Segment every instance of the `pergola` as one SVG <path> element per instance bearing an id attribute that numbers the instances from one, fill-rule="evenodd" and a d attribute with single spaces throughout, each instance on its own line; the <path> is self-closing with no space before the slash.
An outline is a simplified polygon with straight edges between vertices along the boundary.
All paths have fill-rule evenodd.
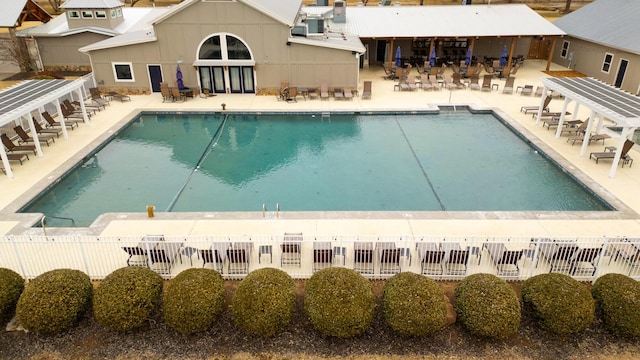
<path id="1" fill-rule="evenodd" d="M 60 98 L 70 94 L 72 98 L 75 91 L 77 99 L 84 99 L 83 90 L 83 81 L 79 79 L 74 81 L 66 80 L 27 80 L 4 90 L 0 92 L 0 128 L 3 128 L 12 123 L 15 123 L 24 118 L 28 121 L 30 129 L 34 129 L 33 119 L 31 113 L 37 111 L 42 122 L 42 111 L 44 111 L 44 106 L 50 103 L 54 104 L 59 115 L 59 120 L 62 125 L 62 131 L 65 140 L 68 140 L 68 136 L 60 104 Z M 10 166 L 5 147 L 1 145 L 0 150 L 0 157 L 7 176 L 13 179 L 13 174 Z M 35 139 L 34 143 L 38 157 L 42 157 L 42 150 L 38 138 L 38 134 L 33 130 L 30 135 Z M 88 124 L 88 118 L 84 102 L 80 101 L 84 122 Z"/>
<path id="2" fill-rule="evenodd" d="M 540 107 L 538 111 L 536 123 L 539 123 L 543 111 L 542 105 L 548 90 L 557 91 L 565 97 L 561 113 L 558 130 L 555 136 L 559 137 L 569 101 L 576 101 L 574 115 L 582 104 L 591 110 L 581 149 L 580 156 L 585 156 L 592 128 L 596 118 L 598 118 L 597 130 L 601 129 L 604 117 L 609 119 L 622 129 L 618 142 L 617 149 L 622 149 L 624 142 L 636 128 L 640 127 L 640 97 L 631 94 L 592 78 L 542 78 L 544 86 Z M 614 177 L 621 157 L 621 152 L 617 151 L 608 177 Z"/>

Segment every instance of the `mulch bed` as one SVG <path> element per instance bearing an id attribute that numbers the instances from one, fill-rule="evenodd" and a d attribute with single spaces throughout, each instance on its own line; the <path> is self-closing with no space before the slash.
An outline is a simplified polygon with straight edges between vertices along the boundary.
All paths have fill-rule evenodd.
<path id="1" fill-rule="evenodd" d="M 14 74 L 10 77 L 3 79 L 9 81 L 15 81 L 28 80 L 36 75 L 32 72 L 22 72 Z M 80 77 L 89 73 L 86 71 L 60 71 L 55 73 L 65 77 Z"/>
<path id="2" fill-rule="evenodd" d="M 499 359 L 549 359 L 592 358 L 631 359 L 640 353 L 640 341 L 618 338 L 606 332 L 598 319 L 589 330 L 576 335 L 566 336 L 553 335 L 539 329 L 532 318 L 523 314 L 519 333 L 514 337 L 501 341 L 478 338 L 470 334 L 457 324 L 449 326 L 431 336 L 416 338 L 399 336 L 387 326 L 381 313 L 380 295 L 384 281 L 373 281 L 378 304 L 371 327 L 361 336 L 350 339 L 327 338 L 314 330 L 304 314 L 302 293 L 306 282 L 300 279 L 297 283 L 297 307 L 288 330 L 268 339 L 245 335 L 234 326 L 229 309 L 223 311 L 217 323 L 207 332 L 191 335 L 181 335 L 166 326 L 160 313 L 150 320 L 145 328 L 130 333 L 120 334 L 101 327 L 92 316 L 86 316 L 72 329 L 62 334 L 47 336 L 21 332 L 5 332 L 0 334 L 0 358 L 5 359 L 167 359 L 324 359 L 328 358 L 373 359 L 461 359 L 476 358 Z M 228 281 L 226 287 L 226 306 L 230 305 L 237 282 Z M 446 295 L 452 298 L 455 283 L 441 283 Z"/>
<path id="3" fill-rule="evenodd" d="M 559 71 L 542 71 L 545 73 L 551 76 L 556 77 L 587 77 L 587 75 L 581 73 L 576 71 L 570 70 L 563 70 Z"/>

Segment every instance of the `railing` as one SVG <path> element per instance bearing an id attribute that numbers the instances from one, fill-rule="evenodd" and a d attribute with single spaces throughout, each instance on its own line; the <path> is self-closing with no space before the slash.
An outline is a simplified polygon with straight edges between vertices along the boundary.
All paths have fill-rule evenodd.
<path id="1" fill-rule="evenodd" d="M 212 236 L 188 237 L 159 235 L 146 237 L 74 236 L 0 236 L 0 267 L 12 269 L 27 279 L 31 279 L 47 271 L 60 268 L 70 268 L 85 272 L 93 279 L 102 279 L 116 269 L 127 266 L 148 266 L 166 278 L 172 278 L 182 270 L 193 267 L 216 268 L 227 279 L 243 278 L 250 271 L 264 267 L 280 268 L 295 278 L 308 278 L 320 268 L 335 266 L 351 268 L 372 279 L 388 278 L 401 271 L 421 273 L 438 280 L 458 280 L 473 273 L 492 273 L 508 281 L 521 281 L 541 273 L 558 272 L 567 274 L 581 281 L 592 281 L 605 273 L 621 273 L 640 280 L 640 239 L 616 238 L 589 238 L 461 237 L 373 236 L 298 236 L 293 239 L 282 236 Z"/>

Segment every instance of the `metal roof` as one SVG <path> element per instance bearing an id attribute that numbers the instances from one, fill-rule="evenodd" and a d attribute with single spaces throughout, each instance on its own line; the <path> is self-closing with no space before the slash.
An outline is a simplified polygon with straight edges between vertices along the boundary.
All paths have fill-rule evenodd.
<path id="1" fill-rule="evenodd" d="M 14 27 L 16 24 L 16 22 L 26 4 L 27 0 L 3 0 L 2 11 L 0 11 L 0 27 Z"/>
<path id="2" fill-rule="evenodd" d="M 66 9 L 108 9 L 121 7 L 125 5 L 119 0 L 68 0 L 60 7 Z"/>
<path id="3" fill-rule="evenodd" d="M 425 37 L 479 37 L 516 36 L 542 36 L 565 35 L 564 31 L 560 29 L 524 4 L 506 4 L 502 5 L 428 6 L 359 6 L 346 8 L 346 24 L 331 23 L 331 30 L 343 31 L 361 38 L 382 38 L 389 37 L 402 38 Z M 323 14 L 332 8 L 329 7 L 311 7 L 303 7 L 303 11 L 312 14 Z"/>
<path id="4" fill-rule="evenodd" d="M 640 42 L 637 38 L 637 34 L 640 27 L 638 23 L 640 16 L 640 1 L 634 0 L 598 0 L 584 6 L 577 10 L 556 20 L 554 24 L 571 36 L 619 49 L 628 51 L 640 55 Z"/>

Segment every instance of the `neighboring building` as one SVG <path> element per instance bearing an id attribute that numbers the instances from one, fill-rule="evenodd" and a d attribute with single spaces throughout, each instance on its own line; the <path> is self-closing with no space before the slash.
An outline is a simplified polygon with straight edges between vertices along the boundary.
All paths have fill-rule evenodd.
<path id="1" fill-rule="evenodd" d="M 640 96 L 640 42 L 636 37 L 640 28 L 640 1 L 634 0 L 597 0 L 555 21 L 554 24 L 569 34 L 556 47 L 553 58 L 554 62 L 565 66 Z"/>
<path id="2" fill-rule="evenodd" d="M 421 67 L 433 50 L 437 53 L 438 63 L 453 63 L 464 59 L 468 49 L 472 49 L 476 59 L 497 58 L 508 48 L 508 58 L 547 58 L 554 40 L 565 33 L 525 5 L 519 4 L 488 6 L 359 6 L 347 8 L 345 1 L 334 1 L 331 6 L 302 6 L 302 0 L 187 0 L 169 8 L 138 8 L 124 7 L 120 0 L 69 0 L 63 5 L 67 13 L 54 20 L 56 24 L 23 31 L 21 35 L 37 37 L 45 66 L 57 67 L 80 63 L 91 66 L 99 87 L 107 89 L 124 89 L 130 92 L 160 92 L 160 81 L 176 86 L 176 69 L 180 65 L 183 83 L 189 87 L 207 88 L 219 93 L 246 93 L 269 94 L 279 89 L 283 80 L 297 87 L 317 87 L 324 82 L 331 87 L 357 87 L 359 82 L 359 68 L 366 68 L 371 63 L 391 63 L 398 46 L 402 49 L 403 63 L 409 62 Z M 117 17 L 121 8 L 122 20 Z"/>

